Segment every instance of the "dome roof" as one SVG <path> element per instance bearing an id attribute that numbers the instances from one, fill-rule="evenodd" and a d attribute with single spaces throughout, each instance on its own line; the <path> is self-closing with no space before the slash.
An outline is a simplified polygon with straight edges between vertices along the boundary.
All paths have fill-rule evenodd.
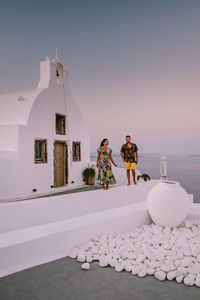
<path id="1" fill-rule="evenodd" d="M 16 92 L 14 93 L 4 94 L 0 95 L 0 125 L 6 125 L 19 124 L 23 125 L 27 124 L 28 118 L 30 114 L 32 106 L 34 102 L 38 96 L 44 89 L 45 88 L 38 88 L 32 90 Z"/>

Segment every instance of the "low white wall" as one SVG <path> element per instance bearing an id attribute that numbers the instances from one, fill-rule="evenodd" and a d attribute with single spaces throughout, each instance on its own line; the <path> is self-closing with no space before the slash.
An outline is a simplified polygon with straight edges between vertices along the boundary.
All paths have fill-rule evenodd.
<path id="1" fill-rule="evenodd" d="M 187 218 L 187 219 L 195 221 L 196 220 L 198 220 L 200 223 L 200 203 L 190 203 L 190 207 L 189 212 Z"/>
<path id="2" fill-rule="evenodd" d="M 148 192 L 159 181 L 155 180 L 150 180 L 152 181 L 138 183 L 138 185 L 125 186 L 121 186 L 110 189 L 108 191 L 100 190 L 85 192 L 40 198 L 15 202 L 0 203 L 0 233 L 8 232 L 15 230 L 34 226 L 76 217 L 86 214 L 89 214 L 115 208 L 130 205 L 134 203 L 146 201 Z"/>
<path id="3" fill-rule="evenodd" d="M 150 224 L 151 220 L 147 210 L 146 203 L 145 202 L 99 212 L 53 223 L 47 224 L 5 233 L 0 235 L 0 277 L 28 268 L 57 259 L 67 256 L 72 248 L 86 242 L 95 236 L 98 236 L 107 233 L 120 233 L 140 226 L 146 224 Z M 187 218 L 190 220 L 196 220 L 200 221 L 200 204 L 191 204 L 189 214 Z"/>
<path id="4" fill-rule="evenodd" d="M 146 203 L 139 203 L 132 205 L 113 209 L 57 222 L 54 223 L 41 225 L 6 233 L 0 235 L 0 277 L 37 265 L 51 261 L 68 255 L 70 250 L 74 247 L 86 242 L 93 237 L 106 233 L 114 233 L 126 231 L 140 226 L 144 224 L 149 224 L 151 220 L 146 208 Z"/>
<path id="5" fill-rule="evenodd" d="M 150 189 L 158 183 L 157 179 L 152 181 L 139 183 L 135 186 L 122 186 L 116 187 L 107 191 L 101 190 L 36 199 L 17 202 L 5 203 L 0 203 L 0 277 L 34 266 L 67 256 L 72 248 L 89 240 L 94 236 L 106 233 L 114 233 L 127 231 L 145 224 L 149 224 L 151 220 L 146 205 L 147 195 Z M 187 219 L 200 220 L 200 204 L 190 204 L 190 211 Z"/>

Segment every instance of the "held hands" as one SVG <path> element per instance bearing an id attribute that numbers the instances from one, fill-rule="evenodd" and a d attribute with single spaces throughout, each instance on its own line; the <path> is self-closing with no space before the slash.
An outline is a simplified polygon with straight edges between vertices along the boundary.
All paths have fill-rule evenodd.
<path id="1" fill-rule="evenodd" d="M 97 162 L 96 166 L 98 169 L 99 164 Z"/>
<path id="2" fill-rule="evenodd" d="M 118 165 L 114 163 L 113 164 L 116 168 Z"/>

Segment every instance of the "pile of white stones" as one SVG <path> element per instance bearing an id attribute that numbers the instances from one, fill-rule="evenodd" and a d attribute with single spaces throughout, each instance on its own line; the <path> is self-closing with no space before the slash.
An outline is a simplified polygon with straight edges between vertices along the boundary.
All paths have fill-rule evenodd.
<path id="1" fill-rule="evenodd" d="M 100 267 L 105 267 L 109 266 L 115 268 L 115 271 L 120 272 L 124 270 L 140 277 L 148 275 L 153 275 L 158 279 L 162 281 L 166 279 L 171 280 L 175 279 L 179 284 L 183 281 L 185 285 L 191 286 L 195 285 L 200 288 L 200 222 L 195 222 L 185 221 L 175 228 L 163 227 L 153 224 L 144 226 L 122 234 L 106 234 L 95 238 L 78 248 L 74 248 L 68 257 L 75 258 L 82 263 L 82 269 L 90 269 L 90 263 L 94 261 L 98 261 Z"/>

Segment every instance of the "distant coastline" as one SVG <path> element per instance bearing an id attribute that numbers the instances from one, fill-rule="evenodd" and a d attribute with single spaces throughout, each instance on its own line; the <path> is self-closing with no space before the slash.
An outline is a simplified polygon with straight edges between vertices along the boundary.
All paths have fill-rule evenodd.
<path id="1" fill-rule="evenodd" d="M 187 192 L 193 194 L 195 202 L 200 202 L 200 188 L 199 184 L 200 172 L 200 154 L 184 154 L 180 153 L 180 155 L 176 154 L 164 154 L 167 158 L 167 164 L 168 176 L 167 174 L 168 179 L 175 180 L 180 182 L 181 186 L 185 188 Z M 139 159 L 138 168 L 141 173 L 145 173 L 149 174 L 151 178 L 158 179 L 160 178 L 160 158 L 164 155 L 160 153 L 139 153 Z M 122 160 L 119 152 L 113 152 L 113 156 L 114 160 L 120 168 L 125 168 L 124 164 Z M 97 156 L 97 152 L 91 152 L 90 157 L 91 161 L 96 162 Z"/>
<path id="2" fill-rule="evenodd" d="M 165 154 L 161 153 L 140 153 L 139 151 L 139 156 L 144 156 L 142 155 L 149 156 L 156 156 L 154 157 L 158 156 L 162 157 L 163 155 L 167 156 L 171 156 L 178 157 L 176 156 L 185 157 L 183 156 L 188 157 L 198 157 L 196 158 L 200 157 L 200 154 L 171 154 L 163 153 Z M 93 156 L 97 154 L 96 153 L 95 151 L 93 151 L 89 153 Z M 120 152 L 114 152 L 113 150 L 113 154 L 116 155 L 120 155 Z"/>

